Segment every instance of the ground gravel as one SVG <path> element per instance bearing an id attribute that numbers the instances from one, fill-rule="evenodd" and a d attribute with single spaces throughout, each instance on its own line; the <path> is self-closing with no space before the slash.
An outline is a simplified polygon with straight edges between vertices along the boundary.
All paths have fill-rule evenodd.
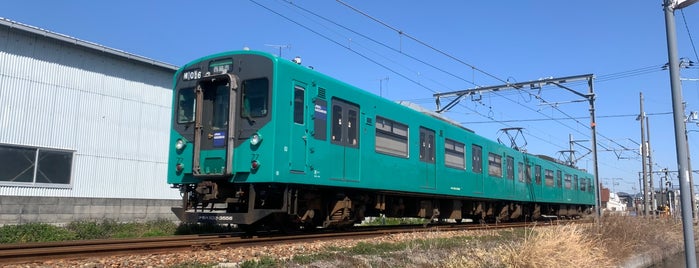
<path id="1" fill-rule="evenodd" d="M 91 268 L 118 267 L 170 267 L 179 265 L 183 267 L 193 263 L 214 264 L 220 267 L 238 267 L 243 262 L 251 260 L 258 260 L 263 257 L 271 257 L 277 259 L 289 260 L 295 256 L 317 253 L 325 251 L 330 247 L 341 248 L 347 248 L 352 247 L 361 242 L 368 243 L 401 242 L 418 239 L 443 238 L 462 236 L 471 236 L 485 234 L 481 231 L 449 231 L 435 232 L 429 231 L 427 232 L 419 232 L 399 234 L 393 234 L 367 239 L 341 239 L 329 241 L 323 241 L 288 243 L 267 246 L 228 248 L 213 250 L 180 251 L 166 254 L 151 254 L 78 259 L 65 259 L 43 262 L 29 263 L 7 266 L 12 268 L 37 267 L 68 267 Z M 312 267 L 339 267 L 336 263 L 328 262 L 327 266 L 321 263 L 314 263 Z"/>

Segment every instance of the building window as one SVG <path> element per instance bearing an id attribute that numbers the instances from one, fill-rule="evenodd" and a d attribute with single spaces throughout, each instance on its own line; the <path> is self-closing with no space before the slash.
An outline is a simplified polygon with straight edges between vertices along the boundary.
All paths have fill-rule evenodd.
<path id="1" fill-rule="evenodd" d="M 482 147 L 474 144 L 472 144 L 472 169 L 474 173 L 478 173 L 478 174 L 482 173 Z"/>
<path id="2" fill-rule="evenodd" d="M 406 125 L 383 117 L 377 116 L 376 119 L 376 124 L 375 151 L 381 153 L 396 156 L 407 158 L 408 156 L 408 139 L 409 127 Z"/>
<path id="3" fill-rule="evenodd" d="M 490 176 L 498 177 L 502 177 L 502 156 L 497 154 L 492 153 L 488 153 L 488 172 Z"/>
<path id="4" fill-rule="evenodd" d="M 545 185 L 548 186 L 554 186 L 554 174 L 552 170 L 546 169 L 545 170 L 545 178 L 544 176 L 545 181 Z"/>
<path id="5" fill-rule="evenodd" d="M 10 145 L 0 145 L 0 163 L 4 163 L 0 167 L 0 184 L 6 185 L 49 186 L 61 186 L 65 187 L 69 186 L 71 182 L 73 151 L 43 148 L 14 146 Z"/>
<path id="6" fill-rule="evenodd" d="M 450 139 L 445 139 L 445 166 L 461 169 L 465 169 L 465 149 L 464 144 Z"/>

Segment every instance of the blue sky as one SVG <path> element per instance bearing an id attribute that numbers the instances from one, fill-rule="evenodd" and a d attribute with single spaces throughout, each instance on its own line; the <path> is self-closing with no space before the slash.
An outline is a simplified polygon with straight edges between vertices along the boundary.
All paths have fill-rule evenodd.
<path id="1" fill-rule="evenodd" d="M 244 0 L 226 1 L 100 1 L 76 0 L 56 1 L 40 0 L 36 1 L 9 1 L 3 4 L 0 16 L 12 20 L 179 66 L 204 55 L 247 47 L 276 54 L 289 58 L 301 56 L 305 65 L 359 87 L 393 100 L 409 100 L 430 109 L 435 109 L 432 93 L 468 89 L 478 86 L 502 85 L 504 81 L 521 82 L 553 77 L 595 74 L 595 83 L 600 181 L 611 188 L 631 192 L 638 191 L 639 153 L 623 149 L 638 149 L 640 140 L 640 123 L 634 119 L 639 113 L 639 91 L 644 93 L 646 113 L 650 115 L 651 142 L 656 170 L 662 168 L 677 169 L 668 72 L 660 69 L 667 61 L 665 25 L 661 1 L 486 1 L 434 1 L 427 5 L 422 1 L 305 1 Z M 484 94 L 478 102 L 466 98 L 445 115 L 486 137 L 496 140 L 499 129 L 506 127 L 523 127 L 529 153 L 558 157 L 557 152 L 568 149 L 569 134 L 576 140 L 590 140 L 588 105 L 575 95 L 556 87 L 546 87 L 539 91 L 503 91 L 496 94 Z M 680 57 L 685 57 L 697 62 L 697 66 L 682 70 L 681 78 L 699 79 L 699 61 L 689 36 L 699 47 L 699 4 L 675 12 Z M 699 111 L 699 81 L 683 81 L 683 91 L 688 111 Z M 699 125 L 688 124 L 692 166 L 699 170 Z M 579 161 L 579 167 L 592 170 L 592 161 L 589 155 Z M 580 83 L 566 85 L 580 92 L 587 92 L 587 85 Z M 577 146 L 579 157 L 587 152 L 584 148 Z"/>

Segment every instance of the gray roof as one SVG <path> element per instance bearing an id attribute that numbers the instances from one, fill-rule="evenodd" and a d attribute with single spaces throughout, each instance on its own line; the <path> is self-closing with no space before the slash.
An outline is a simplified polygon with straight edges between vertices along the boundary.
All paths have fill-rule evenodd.
<path id="1" fill-rule="evenodd" d="M 0 27 L 5 27 L 53 39 L 97 51 L 111 54 L 118 57 L 132 60 L 176 71 L 178 66 L 158 61 L 148 58 L 123 51 L 108 47 L 98 44 L 78 39 L 73 37 L 32 26 L 24 24 L 1 17 L 0 18 Z"/>

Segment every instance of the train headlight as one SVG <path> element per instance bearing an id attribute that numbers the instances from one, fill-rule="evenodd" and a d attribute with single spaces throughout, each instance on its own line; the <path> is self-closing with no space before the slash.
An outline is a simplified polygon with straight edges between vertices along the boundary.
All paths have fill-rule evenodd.
<path id="1" fill-rule="evenodd" d="M 258 133 L 256 133 L 252 135 L 250 139 L 250 144 L 254 146 L 257 146 L 262 140 L 262 136 Z"/>
<path id="2" fill-rule="evenodd" d="M 175 148 L 178 150 L 182 150 L 186 145 L 186 144 L 182 139 L 178 139 L 175 144 Z"/>

